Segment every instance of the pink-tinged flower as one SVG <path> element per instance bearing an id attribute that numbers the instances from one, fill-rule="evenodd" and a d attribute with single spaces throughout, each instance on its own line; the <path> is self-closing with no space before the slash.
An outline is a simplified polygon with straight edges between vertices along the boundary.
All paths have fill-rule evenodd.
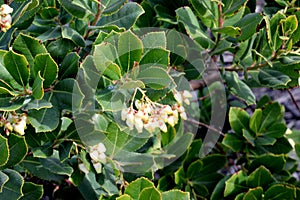
<path id="1" fill-rule="evenodd" d="M 183 103 L 183 99 L 181 93 L 180 93 L 177 91 L 174 92 L 174 97 L 175 99 L 178 103 L 179 104 L 181 105 Z"/>
<path id="2" fill-rule="evenodd" d="M 134 127 L 134 117 L 135 119 L 133 111 L 130 111 L 127 115 L 126 119 L 126 123 L 130 130 L 132 130 Z"/>
<path id="3" fill-rule="evenodd" d="M 139 100 L 135 100 L 135 105 L 138 110 L 142 110 L 144 105 L 144 103 L 143 102 Z"/>
<path id="4" fill-rule="evenodd" d="M 13 12 L 13 7 L 12 9 L 9 5 L 5 4 L 2 4 L 4 5 L 1 5 L 0 11 L 1 15 L 5 15 L 9 14 Z"/>
<path id="5" fill-rule="evenodd" d="M 100 162 L 96 162 L 93 160 L 92 159 L 93 166 L 95 170 L 98 174 L 102 172 L 102 164 Z"/>
<path id="6" fill-rule="evenodd" d="M 22 121 L 19 122 L 15 124 L 13 124 L 13 130 L 17 133 L 21 135 L 23 135 L 26 133 L 24 131 L 26 127 L 26 121 L 25 123 Z"/>
<path id="7" fill-rule="evenodd" d="M 6 122 L 4 126 L 4 129 L 11 131 L 9 132 L 13 131 L 13 127 L 10 122 Z"/>
<path id="8" fill-rule="evenodd" d="M 167 127 L 165 123 L 161 121 L 159 121 L 158 124 L 161 131 L 166 132 L 167 132 Z"/>
<path id="9" fill-rule="evenodd" d="M 145 123 L 144 126 L 144 127 L 148 132 L 153 133 L 157 127 L 155 122 L 147 122 L 149 123 Z"/>
<path id="10" fill-rule="evenodd" d="M 168 124 L 169 124 L 173 127 L 177 124 L 178 120 L 178 117 L 176 120 L 175 116 L 169 116 L 167 120 Z"/>
<path id="11" fill-rule="evenodd" d="M 80 170 L 86 174 L 90 173 L 89 172 L 89 171 L 84 164 L 85 163 L 80 163 L 78 166 Z"/>
<path id="12" fill-rule="evenodd" d="M 163 106 L 163 111 L 167 114 L 169 115 L 172 114 L 173 111 L 171 107 L 172 106 L 166 105 Z"/>
<path id="13" fill-rule="evenodd" d="M 92 159 L 93 160 L 97 162 L 101 161 L 105 161 L 106 157 L 105 152 L 106 152 L 106 148 L 104 144 L 102 143 L 98 143 L 98 144 L 91 147 L 90 150 L 90 156 Z"/>
<path id="14" fill-rule="evenodd" d="M 124 122 L 126 120 L 128 113 L 128 108 L 123 108 L 125 109 L 122 109 L 121 114 L 121 118 Z"/>
<path id="15" fill-rule="evenodd" d="M 143 123 L 142 119 L 137 117 L 136 116 L 134 122 L 135 120 L 135 128 L 137 129 L 138 133 L 141 133 L 143 129 L 144 124 Z"/>
<path id="16" fill-rule="evenodd" d="M 183 120 L 187 120 L 187 116 L 185 112 L 181 112 L 183 113 L 180 113 L 180 116 Z"/>
<path id="17" fill-rule="evenodd" d="M 144 121 L 147 121 L 149 117 L 148 114 L 143 111 L 139 110 L 135 113 L 135 118 L 139 118 Z"/>

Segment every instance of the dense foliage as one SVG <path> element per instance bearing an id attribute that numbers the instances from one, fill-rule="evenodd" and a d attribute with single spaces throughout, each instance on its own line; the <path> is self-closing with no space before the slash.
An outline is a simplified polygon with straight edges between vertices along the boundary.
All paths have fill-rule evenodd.
<path id="1" fill-rule="evenodd" d="M 300 199 L 300 182 L 296 177 L 300 153 L 300 131 L 287 128 L 284 118 L 284 107 L 267 96 L 257 99 L 251 88 L 268 88 L 276 90 L 289 90 L 299 87 L 300 69 L 300 26 L 300 1 L 267 1 L 261 12 L 255 12 L 256 0 L 179 0 L 175 1 L 153 0 L 136 1 L 114 0 L 0 0 L 0 117 L 0 199 L 40 199 L 44 197 L 56 199 L 108 199 L 128 200 L 209 199 L 215 200 L 226 199 L 248 200 L 257 199 Z"/>

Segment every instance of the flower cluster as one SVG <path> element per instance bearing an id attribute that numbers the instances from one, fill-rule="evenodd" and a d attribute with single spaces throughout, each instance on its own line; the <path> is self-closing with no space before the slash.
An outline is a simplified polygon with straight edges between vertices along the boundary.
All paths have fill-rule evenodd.
<path id="1" fill-rule="evenodd" d="M 92 164 L 94 168 L 97 173 L 101 173 L 102 169 L 102 166 L 101 161 L 103 164 L 106 160 L 106 154 L 105 156 L 106 149 L 105 145 L 102 143 L 98 143 L 98 144 L 91 147 L 90 146 L 89 153 L 91 158 Z M 81 171 L 87 174 L 90 171 L 87 169 L 91 167 L 85 165 L 85 163 L 80 163 L 78 166 Z"/>
<path id="2" fill-rule="evenodd" d="M 23 135 L 25 134 L 25 129 L 27 128 L 26 124 L 27 120 L 27 114 L 23 113 L 23 114 L 10 113 L 9 112 L 7 117 L 1 117 L 0 121 L 2 126 L 4 126 L 5 133 L 8 135 L 9 135 L 9 133 L 13 131 L 18 134 Z"/>
<path id="3" fill-rule="evenodd" d="M 5 32 L 11 27 L 12 19 L 11 15 L 9 15 L 13 12 L 13 8 L 12 8 L 8 5 L 7 4 L 3 4 L 2 6 L 1 4 L 0 11 L 0 21 L 1 31 Z"/>
<path id="4" fill-rule="evenodd" d="M 170 105 L 166 105 L 151 101 L 146 95 L 140 100 L 135 100 L 135 109 L 132 104 L 129 108 L 124 108 L 121 112 L 121 120 L 125 121 L 130 130 L 136 129 L 140 134 L 144 129 L 151 133 L 153 133 L 157 129 L 167 133 L 167 124 L 173 127 L 178 123 L 179 117 L 183 120 L 187 120 L 187 116 L 185 110 L 182 104 L 184 103 L 189 105 L 190 103 L 188 98 L 192 97 L 191 93 L 187 91 L 180 92 L 176 91 L 173 91 L 174 97 L 177 103 L 171 106 Z"/>
<path id="5" fill-rule="evenodd" d="M 106 153 L 106 148 L 104 144 L 102 143 L 98 143 L 98 144 L 91 147 L 90 150 L 89 154 L 93 161 L 98 162 L 104 162 L 106 158 L 105 151 Z"/>

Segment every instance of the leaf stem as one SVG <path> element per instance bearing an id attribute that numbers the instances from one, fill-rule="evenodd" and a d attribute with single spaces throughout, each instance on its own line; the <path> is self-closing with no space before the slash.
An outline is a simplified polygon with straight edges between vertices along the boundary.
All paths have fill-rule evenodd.
<path id="1" fill-rule="evenodd" d="M 295 100 L 294 96 L 290 90 L 289 88 L 288 90 L 287 90 L 294 104 L 299 112 L 300 114 L 300 108 L 298 104 L 297 103 L 296 98 Z"/>
<path id="2" fill-rule="evenodd" d="M 224 21 L 222 11 L 223 11 L 222 8 L 222 3 L 218 3 L 218 15 L 219 13 L 218 20 L 218 27 L 221 28 L 223 27 Z M 210 51 L 211 52 L 212 52 L 216 49 L 218 45 L 221 40 L 221 33 L 218 32 L 217 35 L 217 37 L 215 45 Z"/>
<path id="3" fill-rule="evenodd" d="M 194 120 L 194 119 L 189 118 L 186 120 L 197 125 L 201 126 L 206 127 L 206 128 L 218 133 L 223 136 L 225 136 L 225 134 L 219 130 L 206 124 L 199 121 Z"/>

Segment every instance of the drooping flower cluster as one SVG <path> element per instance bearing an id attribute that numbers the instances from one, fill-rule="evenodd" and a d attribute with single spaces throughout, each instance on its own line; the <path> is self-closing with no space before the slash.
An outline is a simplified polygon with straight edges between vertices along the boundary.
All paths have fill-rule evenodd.
<path id="1" fill-rule="evenodd" d="M 9 15 L 13 12 L 13 8 L 12 8 L 8 5 L 7 4 L 3 4 L 2 6 L 1 4 L 0 11 L 0 21 L 1 31 L 5 32 L 11 27 L 12 19 L 11 15 Z"/>
<path id="2" fill-rule="evenodd" d="M 10 134 L 8 133 L 15 131 L 13 132 L 17 133 L 21 135 L 24 135 L 25 133 L 25 129 L 27 128 L 26 124 L 27 120 L 27 114 L 23 113 L 23 114 L 10 113 L 9 112 L 7 117 L 1 117 L 1 125 L 4 126 L 5 133 L 8 135 Z"/>
<path id="3" fill-rule="evenodd" d="M 121 120 L 125 121 L 130 130 L 136 129 L 138 133 L 141 133 L 144 129 L 151 133 L 153 133 L 157 129 L 167 133 L 167 124 L 173 127 L 177 124 L 179 120 L 179 115 L 182 120 L 186 120 L 187 116 L 183 104 L 183 102 L 188 105 L 190 104 L 189 99 L 187 99 L 192 97 L 190 92 L 186 91 L 179 92 L 174 90 L 173 92 L 175 100 L 178 102 L 172 106 L 166 105 L 151 101 L 146 95 L 140 100 L 135 100 L 135 109 L 132 104 L 129 108 L 124 108 L 121 112 Z"/>

